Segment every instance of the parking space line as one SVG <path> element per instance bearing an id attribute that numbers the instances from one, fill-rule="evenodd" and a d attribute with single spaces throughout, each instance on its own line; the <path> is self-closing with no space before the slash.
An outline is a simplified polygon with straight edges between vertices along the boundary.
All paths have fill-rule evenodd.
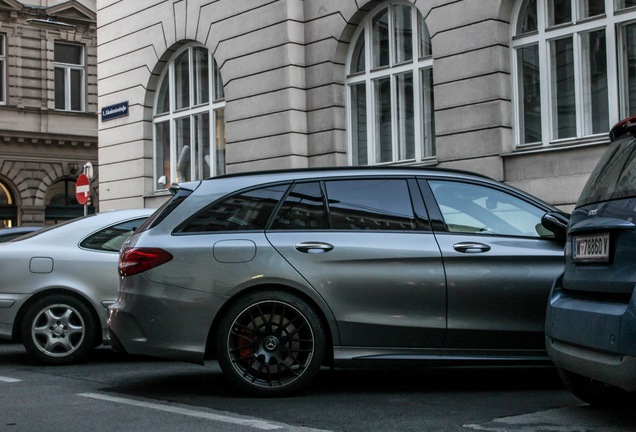
<path id="1" fill-rule="evenodd" d="M 140 401 L 136 400 L 93 393 L 83 393 L 77 395 L 79 396 L 117 403 L 162 411 L 177 414 L 217 421 L 225 423 L 235 424 L 254 428 L 262 430 L 272 430 L 283 429 L 283 426 L 276 425 L 262 420 L 248 419 L 199 411 Z"/>
<path id="2" fill-rule="evenodd" d="M 0 382 L 11 383 L 22 382 L 20 381 L 22 380 L 13 378 L 0 376 Z"/>

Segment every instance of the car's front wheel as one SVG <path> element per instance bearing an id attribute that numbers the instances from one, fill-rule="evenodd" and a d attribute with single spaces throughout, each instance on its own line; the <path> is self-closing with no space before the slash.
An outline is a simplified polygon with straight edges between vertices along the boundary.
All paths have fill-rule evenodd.
<path id="1" fill-rule="evenodd" d="M 594 406 L 605 408 L 613 408 L 617 409 L 632 408 L 636 405 L 636 393 L 627 391 L 565 370 L 559 368 L 559 374 L 566 387 L 578 398 Z"/>
<path id="2" fill-rule="evenodd" d="M 96 323 L 89 309 L 84 303 L 69 295 L 60 294 L 43 297 L 30 306 L 23 319 L 21 332 L 24 345 L 29 353 L 42 363 L 59 365 L 76 363 L 84 357 L 90 349 L 94 346 Z"/>
<path id="3" fill-rule="evenodd" d="M 325 353 L 325 333 L 319 317 L 310 305 L 298 296 L 283 291 L 269 290 L 249 294 L 231 305 L 221 319 L 216 337 L 218 360 L 222 369 L 237 388 L 250 395 L 275 397 L 288 395 L 297 391 L 309 383 L 321 367 Z"/>

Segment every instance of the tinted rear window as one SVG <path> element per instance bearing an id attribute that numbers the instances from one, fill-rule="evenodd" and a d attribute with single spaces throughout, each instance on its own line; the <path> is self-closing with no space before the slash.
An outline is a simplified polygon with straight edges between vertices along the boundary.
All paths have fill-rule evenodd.
<path id="1" fill-rule="evenodd" d="M 248 230 L 264 230 L 274 209 L 290 185 L 273 185 L 249 191 L 227 197 L 208 206 L 199 212 L 175 231 L 185 233 Z"/>
<path id="2" fill-rule="evenodd" d="M 592 203 L 632 197 L 636 196 L 636 140 L 629 134 L 622 138 L 612 143 L 603 156 L 593 171 L 580 196 L 577 207 L 583 206 Z"/>

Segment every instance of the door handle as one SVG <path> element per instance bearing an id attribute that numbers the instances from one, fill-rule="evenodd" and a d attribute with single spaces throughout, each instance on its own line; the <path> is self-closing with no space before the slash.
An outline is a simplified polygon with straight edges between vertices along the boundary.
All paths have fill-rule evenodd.
<path id="1" fill-rule="evenodd" d="M 481 253 L 489 251 L 491 249 L 488 245 L 480 243 L 472 242 L 460 242 L 462 243 L 457 243 L 453 246 L 456 251 L 463 253 Z"/>
<path id="2" fill-rule="evenodd" d="M 303 242 L 296 245 L 295 248 L 299 251 L 305 253 L 323 253 L 331 251 L 335 247 L 332 245 L 327 243 L 319 242 Z"/>

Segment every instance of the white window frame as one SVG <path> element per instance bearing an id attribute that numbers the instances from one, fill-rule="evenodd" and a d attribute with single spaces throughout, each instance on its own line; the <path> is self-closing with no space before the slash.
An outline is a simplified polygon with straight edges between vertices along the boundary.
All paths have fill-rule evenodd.
<path id="1" fill-rule="evenodd" d="M 622 43 L 622 27 L 628 24 L 636 23 L 636 7 L 618 10 L 618 0 L 604 0 L 605 14 L 592 17 L 582 17 L 583 0 L 572 0 L 572 23 L 558 25 L 548 28 L 548 0 L 537 0 L 537 31 L 517 35 L 524 7 L 529 0 L 517 0 L 513 9 L 511 25 L 511 63 L 513 99 L 514 144 L 516 149 L 522 149 L 607 141 L 607 132 L 592 134 L 589 129 L 590 113 L 586 87 L 588 74 L 587 61 L 583 58 L 584 36 L 592 31 L 605 30 L 606 45 L 608 114 L 607 131 L 618 121 L 628 115 L 626 91 L 627 82 L 624 61 L 624 49 Z M 556 90 L 551 79 L 551 42 L 571 36 L 573 43 L 575 91 L 576 133 L 574 137 L 560 138 L 556 137 L 554 132 L 556 123 L 553 99 Z M 522 109 L 521 103 L 522 83 L 518 54 L 522 48 L 534 45 L 538 46 L 540 93 L 541 141 L 524 144 Z"/>
<path id="2" fill-rule="evenodd" d="M 80 44 L 68 43 L 64 41 L 55 41 L 54 45 L 62 45 L 75 46 L 81 48 L 81 63 L 79 64 L 56 62 L 54 60 L 54 69 L 62 69 L 64 72 L 64 108 L 55 108 L 59 111 L 84 112 L 86 104 L 85 102 L 86 96 L 86 74 L 85 47 Z M 81 74 L 79 91 L 80 91 L 80 109 L 72 109 L 72 71 L 79 71 Z"/>
<path id="3" fill-rule="evenodd" d="M 178 158 L 177 141 L 178 129 L 176 125 L 178 120 L 186 118 L 190 119 L 190 137 L 191 143 L 196 135 L 194 116 L 202 114 L 209 114 L 208 134 L 209 142 L 205 144 L 208 148 L 210 172 L 210 177 L 225 174 L 225 160 L 218 160 L 217 153 L 217 145 L 221 145 L 221 150 L 225 153 L 225 139 L 220 143 L 216 135 L 217 116 L 223 116 L 223 135 L 225 131 L 224 111 L 225 107 L 224 94 L 217 95 L 223 91 L 223 84 L 215 82 L 221 79 L 212 54 L 204 45 L 192 44 L 180 48 L 172 56 L 162 74 L 158 83 L 153 109 L 155 113 L 153 119 L 153 169 L 154 189 L 155 193 L 165 191 L 173 183 L 183 181 L 178 175 L 177 168 Z M 202 48 L 208 50 L 208 88 L 210 92 L 207 102 L 183 108 L 176 109 L 176 82 L 175 61 L 186 51 L 188 55 L 189 66 L 193 65 L 193 51 L 197 48 Z M 166 122 L 169 124 L 170 158 L 169 178 L 163 178 L 166 174 L 158 172 L 157 165 L 158 161 L 157 154 L 157 124 Z M 169 79 L 169 108 L 167 113 L 156 113 L 159 101 L 162 82 Z M 196 174 L 202 172 L 201 167 L 197 167 L 197 162 L 194 157 L 195 153 L 191 147 L 190 180 L 200 180 Z M 195 77 L 194 67 L 189 67 L 189 101 L 195 101 L 195 89 L 193 84 Z M 199 148 L 199 152 L 204 150 Z"/>
<path id="4" fill-rule="evenodd" d="M 373 165 L 404 163 L 435 163 L 434 125 L 426 132 L 423 118 L 426 113 L 432 115 L 432 100 L 424 95 L 421 74 L 422 70 L 433 68 L 433 55 L 420 56 L 420 19 L 424 19 L 412 3 L 396 0 L 384 2 L 368 14 L 353 35 L 347 56 L 345 84 L 346 90 L 346 105 L 348 137 L 348 161 L 351 166 L 358 163 L 354 160 L 355 134 L 353 122 L 354 104 L 351 95 L 351 88 L 364 82 L 366 91 L 367 165 Z M 414 159 L 397 159 L 400 152 L 399 127 L 398 104 L 397 83 L 398 75 L 412 73 L 413 86 L 415 153 Z M 392 152 L 393 160 L 389 162 L 378 162 L 378 140 L 375 121 L 376 105 L 374 82 L 382 78 L 389 78 L 391 82 Z M 403 5 L 411 7 L 412 46 L 413 50 L 412 60 L 394 65 L 394 5 Z M 390 66 L 373 67 L 372 20 L 383 9 L 388 9 L 389 17 L 389 58 Z M 365 39 L 364 50 L 365 72 L 351 73 L 351 66 L 357 42 L 363 32 Z"/>

